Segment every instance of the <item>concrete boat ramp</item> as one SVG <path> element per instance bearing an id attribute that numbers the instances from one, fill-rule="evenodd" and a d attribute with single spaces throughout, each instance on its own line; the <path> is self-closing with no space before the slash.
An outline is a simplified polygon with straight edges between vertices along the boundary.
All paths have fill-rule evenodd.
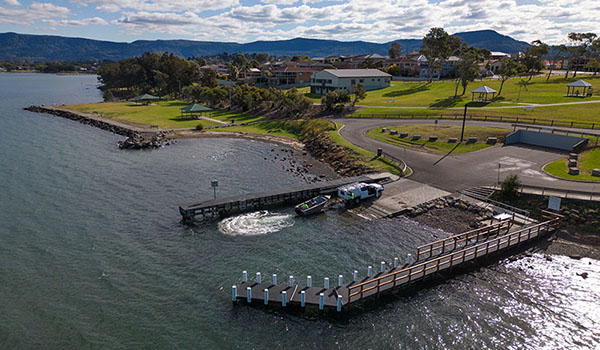
<path id="1" fill-rule="evenodd" d="M 437 188 L 388 173 L 380 173 L 355 177 L 338 179 L 330 181 L 291 187 L 283 189 L 216 199 L 190 204 L 180 205 L 179 210 L 184 222 L 189 222 L 197 216 L 224 216 L 239 212 L 262 209 L 269 206 L 280 205 L 293 205 L 322 194 L 335 194 L 338 187 L 356 182 L 375 183 L 384 184 L 385 188 L 382 197 L 378 199 L 368 199 L 362 202 L 360 206 L 349 210 L 359 216 L 369 220 L 400 215 L 412 207 L 451 194 Z"/>

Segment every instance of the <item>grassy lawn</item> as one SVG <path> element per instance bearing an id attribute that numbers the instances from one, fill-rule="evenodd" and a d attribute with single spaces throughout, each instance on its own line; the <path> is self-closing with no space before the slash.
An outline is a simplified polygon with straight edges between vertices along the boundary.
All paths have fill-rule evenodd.
<path id="1" fill-rule="evenodd" d="M 551 120 L 555 121 L 554 125 L 559 126 L 570 126 L 570 122 L 573 121 L 575 127 L 591 127 L 590 123 L 598 124 L 593 128 L 600 129 L 600 115 L 598 111 L 600 108 L 600 103 L 596 104 L 587 104 L 560 106 L 542 107 L 535 107 L 534 111 L 527 111 L 522 108 L 500 109 L 468 109 L 468 118 L 481 119 L 488 117 L 492 118 L 496 120 L 501 117 L 506 117 L 511 118 L 509 122 L 514 122 L 514 117 L 525 118 L 523 122 L 533 123 L 533 118 L 536 118 L 535 124 L 550 125 Z M 459 110 L 446 109 L 442 110 L 437 109 L 385 108 L 368 107 L 357 111 L 350 117 L 385 118 L 455 118 L 462 119 L 463 111 Z M 586 124 L 577 125 L 578 122 Z"/>
<path id="2" fill-rule="evenodd" d="M 377 158 L 375 153 L 368 151 L 353 144 L 344 139 L 336 130 L 328 132 L 332 140 L 332 141 L 355 152 L 358 156 L 360 158 L 360 162 L 372 168 L 378 172 L 387 172 L 398 175 L 401 175 L 401 170 L 394 164 L 385 159 L 381 158 Z M 338 130 L 344 125 L 337 122 Z"/>
<path id="3" fill-rule="evenodd" d="M 492 146 L 485 143 L 488 137 L 498 137 L 500 142 L 503 137 L 511 132 L 507 129 L 480 127 L 465 127 L 465 138 L 474 137 L 478 139 L 477 143 L 468 144 L 464 143 L 459 145 L 446 142 L 450 138 L 460 138 L 461 127 L 457 126 L 440 125 L 434 133 L 434 125 L 407 125 L 405 126 L 392 126 L 384 127 L 390 130 L 396 130 L 400 133 L 408 133 L 409 137 L 405 138 L 401 138 L 397 135 L 392 135 L 380 132 L 383 128 L 376 128 L 368 131 L 367 135 L 373 138 L 393 145 L 440 154 L 445 154 L 454 149 L 454 153 L 465 153 L 479 150 Z M 439 141 L 433 142 L 428 142 L 428 137 L 435 134 L 439 137 Z M 413 141 L 410 137 L 414 135 L 421 135 L 422 139 Z"/>
<path id="4" fill-rule="evenodd" d="M 216 132 L 240 132 L 272 135 L 298 139 L 299 135 L 296 134 L 289 130 L 285 122 L 279 121 L 265 121 L 257 123 L 243 126 L 236 126 L 219 128 L 210 130 Z"/>
<path id="5" fill-rule="evenodd" d="M 579 155 L 579 163 L 580 175 L 568 175 L 568 159 L 561 159 L 548 164 L 544 168 L 545 171 L 552 175 L 567 179 L 577 180 L 594 181 L 600 182 L 600 177 L 595 177 L 591 175 L 593 169 L 600 169 L 600 147 L 596 147 L 591 150 Z"/>
<path id="6" fill-rule="evenodd" d="M 213 121 L 184 118 L 181 117 L 180 109 L 190 103 L 183 101 L 161 101 L 150 105 L 140 105 L 128 102 L 110 102 L 87 104 L 67 105 L 65 108 L 77 111 L 91 113 L 99 113 L 105 118 L 109 118 L 137 125 L 157 125 L 160 129 L 183 128 L 191 128 L 196 127 L 200 122 L 203 126 L 218 125 L 221 124 Z M 261 119 L 250 115 L 226 111 L 216 110 L 203 114 L 203 116 L 229 122 L 233 119 L 237 122 L 243 122 Z"/>
<path id="7" fill-rule="evenodd" d="M 455 89 L 454 81 L 447 80 L 430 83 L 421 81 L 417 82 L 393 81 L 389 88 L 367 92 L 367 98 L 359 103 L 363 105 L 378 106 L 403 106 L 436 107 L 444 108 L 451 107 L 460 107 L 471 101 L 471 91 L 484 85 L 499 91 L 501 82 L 497 80 L 489 80 L 477 81 L 470 83 L 464 96 L 460 96 L 456 99 L 453 98 Z M 533 77 L 526 89 L 520 89 L 517 84 L 522 78 L 509 79 L 505 82 L 501 96 L 487 106 L 504 106 L 519 103 L 532 103 L 543 104 L 564 102 L 581 101 L 581 98 L 573 97 L 565 97 L 568 83 L 578 80 L 581 77 L 564 79 L 560 77 L 551 77 L 548 82 L 545 77 Z M 600 85 L 600 77 L 584 76 L 585 80 L 596 86 Z M 600 99 L 597 95 L 589 99 Z M 463 89 L 459 87 L 459 95 Z"/>

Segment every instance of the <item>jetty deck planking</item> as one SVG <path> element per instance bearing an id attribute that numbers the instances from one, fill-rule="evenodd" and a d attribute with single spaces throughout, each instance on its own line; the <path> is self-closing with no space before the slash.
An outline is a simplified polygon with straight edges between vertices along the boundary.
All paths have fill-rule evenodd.
<path id="1" fill-rule="evenodd" d="M 489 256 L 537 238 L 556 229 L 561 224 L 561 217 L 549 217 L 543 222 L 523 227 L 510 232 L 511 222 L 503 221 L 480 229 L 449 237 L 471 238 L 475 235 L 476 241 L 465 240 L 465 246 L 454 246 L 455 251 L 446 251 L 437 256 L 431 256 L 422 261 L 407 266 L 394 268 L 386 268 L 384 271 L 358 281 L 345 284 L 340 287 L 326 289 L 322 287 L 308 287 L 296 285 L 281 284 L 275 285 L 271 283 L 244 282 L 236 286 L 236 300 L 247 300 L 247 287 L 251 287 L 251 302 L 257 302 L 264 303 L 264 288 L 269 290 L 269 304 L 281 305 L 282 301 L 281 292 L 285 290 L 287 294 L 287 303 L 293 305 L 300 305 L 301 292 L 305 291 L 305 305 L 319 306 L 320 301 L 319 294 L 324 293 L 324 307 L 336 308 L 338 295 L 342 295 L 342 306 L 346 306 L 397 288 L 405 287 L 441 272 L 463 265 L 482 257 Z M 430 244 L 439 244 L 439 240 Z"/>

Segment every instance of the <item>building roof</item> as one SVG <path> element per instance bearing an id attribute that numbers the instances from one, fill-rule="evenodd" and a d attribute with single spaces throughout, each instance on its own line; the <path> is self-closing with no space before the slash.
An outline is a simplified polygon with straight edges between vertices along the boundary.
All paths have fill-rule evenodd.
<path id="1" fill-rule="evenodd" d="M 472 93 L 496 93 L 497 91 L 487 86 L 483 86 L 479 88 L 472 91 Z"/>
<path id="2" fill-rule="evenodd" d="M 153 100 L 158 100 L 159 98 L 159 97 L 148 94 L 144 94 L 136 97 L 135 98 L 136 101 Z"/>
<path id="3" fill-rule="evenodd" d="M 189 113 L 195 112 L 199 112 L 212 111 L 212 109 L 198 104 L 192 104 L 179 109 L 184 112 L 191 112 Z"/>
<path id="4" fill-rule="evenodd" d="M 324 72 L 327 72 L 339 78 L 351 78 L 372 77 L 391 77 L 391 75 L 387 73 L 381 71 L 377 69 L 325 69 Z"/>
<path id="5" fill-rule="evenodd" d="M 592 84 L 589 83 L 583 80 L 579 80 L 577 81 L 567 85 L 570 87 L 592 87 Z"/>

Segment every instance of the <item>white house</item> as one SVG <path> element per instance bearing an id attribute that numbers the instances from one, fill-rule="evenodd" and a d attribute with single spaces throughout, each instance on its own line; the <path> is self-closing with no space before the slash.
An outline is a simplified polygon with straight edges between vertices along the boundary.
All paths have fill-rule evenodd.
<path id="1" fill-rule="evenodd" d="M 327 69 L 313 73 L 310 83 L 311 93 L 315 94 L 324 95 L 332 91 L 339 90 L 350 93 L 353 91 L 353 86 L 363 85 L 366 91 L 379 89 L 389 87 L 392 76 L 377 69 Z"/>

